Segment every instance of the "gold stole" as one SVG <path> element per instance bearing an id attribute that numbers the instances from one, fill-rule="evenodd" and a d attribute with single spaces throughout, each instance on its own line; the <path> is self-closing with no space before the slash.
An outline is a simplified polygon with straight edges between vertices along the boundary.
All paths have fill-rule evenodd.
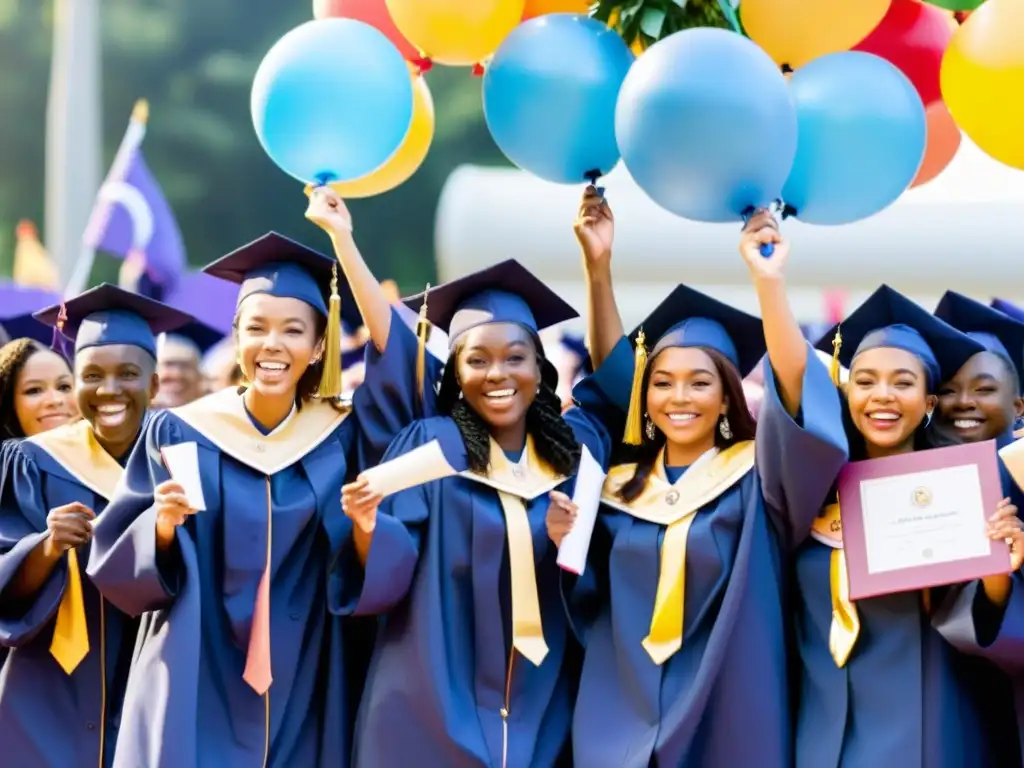
<path id="1" fill-rule="evenodd" d="M 100 446 L 88 422 L 81 420 L 32 437 L 29 441 L 44 450 L 82 485 L 108 501 L 112 498 L 123 473 L 123 467 Z M 50 650 L 51 654 L 69 676 L 91 650 L 85 608 L 82 578 L 76 550 L 70 548 L 67 552 L 68 580 L 58 608 Z"/>
<path id="2" fill-rule="evenodd" d="M 498 493 L 505 520 L 509 554 L 511 589 L 513 647 L 537 667 L 542 663 L 548 652 L 548 647 L 544 638 L 537 586 L 532 534 L 525 503 L 549 492 L 567 479 L 556 472 L 536 453 L 532 437 L 528 436 L 524 452 L 518 464 L 510 462 L 496 442 L 491 439 L 489 472 L 485 475 L 467 470 L 458 474 L 462 477 L 493 489 Z"/>
<path id="3" fill-rule="evenodd" d="M 171 411 L 225 454 L 266 476 L 266 511 L 267 537 L 264 570 L 258 585 L 243 678 L 260 696 L 266 694 L 273 680 L 270 658 L 270 591 L 273 533 L 270 476 L 298 462 L 322 443 L 348 415 L 349 411 L 339 411 L 326 401 L 313 400 L 303 403 L 302 409 L 294 409 L 288 418 L 271 433 L 265 436 L 256 428 L 245 409 L 242 397 L 234 388 L 228 388 Z"/>
<path id="4" fill-rule="evenodd" d="M 649 632 L 642 645 L 656 664 L 662 664 L 681 648 L 684 628 L 686 546 L 689 530 L 698 510 L 718 498 L 754 468 L 755 446 L 753 441 L 744 441 L 697 461 L 674 485 L 668 482 L 664 467 L 664 449 L 658 457 L 654 469 L 641 495 L 627 504 L 618 495 L 622 487 L 634 476 L 636 464 L 615 466 L 607 477 L 602 494 L 602 502 L 612 508 L 642 520 L 666 527 L 660 555 L 660 570 L 655 602 Z"/>

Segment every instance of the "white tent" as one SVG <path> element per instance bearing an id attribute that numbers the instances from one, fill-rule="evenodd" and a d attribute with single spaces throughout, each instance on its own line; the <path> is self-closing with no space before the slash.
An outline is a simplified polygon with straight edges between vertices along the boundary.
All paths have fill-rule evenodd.
<path id="1" fill-rule="evenodd" d="M 806 322 L 824 319 L 823 289 L 843 289 L 850 307 L 885 281 L 932 309 L 943 291 L 951 287 L 987 301 L 994 294 L 1011 300 L 1024 297 L 1024 247 L 1018 222 L 1024 220 L 1024 175 L 989 158 L 965 138 L 954 162 L 933 182 L 905 193 L 893 206 L 868 220 L 840 227 L 820 227 L 789 220 L 782 226 L 793 247 L 787 274 L 796 313 Z M 518 170 L 464 166 L 453 172 L 442 193 L 437 216 L 437 253 L 441 280 L 446 280 L 511 257 L 521 260 L 582 312 L 586 307 L 579 252 L 571 226 L 583 187 L 549 184 Z M 757 304 L 737 248 L 740 225 L 701 224 L 673 216 L 650 201 L 621 165 L 602 181 L 616 217 L 615 275 L 617 296 L 627 325 L 638 321 L 679 282 L 685 282 L 754 313 Z"/>

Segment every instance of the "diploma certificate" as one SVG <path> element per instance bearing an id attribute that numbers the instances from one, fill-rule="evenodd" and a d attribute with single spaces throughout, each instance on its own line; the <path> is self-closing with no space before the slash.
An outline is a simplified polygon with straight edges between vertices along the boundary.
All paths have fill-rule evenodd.
<path id="1" fill-rule="evenodd" d="M 987 523 L 1002 496 L 994 441 L 933 450 L 849 464 L 839 476 L 839 499 L 843 539 L 850 581 L 850 595 L 854 599 L 956 583 L 1009 571 L 1009 552 L 1005 543 L 987 538 Z"/>

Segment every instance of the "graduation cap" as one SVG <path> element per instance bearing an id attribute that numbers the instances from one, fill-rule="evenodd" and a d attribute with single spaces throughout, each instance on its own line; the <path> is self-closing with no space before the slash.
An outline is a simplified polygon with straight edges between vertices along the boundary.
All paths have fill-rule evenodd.
<path id="1" fill-rule="evenodd" d="M 9 341 L 20 338 L 29 338 L 49 346 L 53 339 L 53 330 L 33 317 L 35 312 L 60 300 L 60 294 L 52 291 L 31 288 L 9 283 L 0 285 L 0 326 Z"/>
<path id="2" fill-rule="evenodd" d="M 762 321 L 685 285 L 678 285 L 630 335 L 636 351 L 636 361 L 624 442 L 630 445 L 641 445 L 642 401 L 642 383 L 648 362 L 666 349 L 674 347 L 699 347 L 716 351 L 732 363 L 742 378 L 748 375 L 763 357 L 766 350 Z M 655 341 L 649 352 L 646 345 L 648 338 Z"/>
<path id="3" fill-rule="evenodd" d="M 21 338 L 27 338 L 32 339 L 42 344 L 49 346 L 53 339 L 53 329 L 38 321 L 31 312 L 14 317 L 0 318 L 0 343 L 4 343 Z"/>
<path id="4" fill-rule="evenodd" d="M 324 371 L 319 392 L 321 397 L 338 397 L 341 392 L 340 341 L 343 321 L 350 327 L 362 325 L 362 319 L 348 283 L 342 275 L 339 280 L 337 260 L 274 232 L 268 233 L 217 260 L 202 269 L 205 273 L 240 285 L 238 305 L 251 295 L 260 294 L 302 300 L 328 319 L 325 337 Z"/>
<path id="5" fill-rule="evenodd" d="M 953 291 L 946 291 L 933 314 L 983 345 L 986 350 L 1003 358 L 1016 371 L 1019 382 L 1021 372 L 1024 367 L 1024 323 L 999 310 Z"/>
<path id="6" fill-rule="evenodd" d="M 196 349 L 200 358 L 210 349 L 226 337 L 223 333 L 197 320 L 194 320 L 188 324 L 160 336 L 158 340 L 158 346 L 166 340 L 180 339 Z"/>
<path id="7" fill-rule="evenodd" d="M 1024 322 L 1024 310 L 1012 303 L 1002 299 L 996 298 L 991 301 L 990 306 L 994 309 L 1005 314 L 1014 319 L 1019 321 Z"/>
<path id="8" fill-rule="evenodd" d="M 902 349 L 916 356 L 926 368 L 929 389 L 934 389 L 941 381 L 950 377 L 973 355 L 984 350 L 982 344 L 931 314 L 902 294 L 886 285 L 882 285 L 843 322 L 836 325 L 817 342 L 816 348 L 833 355 L 833 378 L 835 382 L 839 364 L 850 369 L 855 357 L 864 351 L 882 347 Z"/>
<path id="9" fill-rule="evenodd" d="M 511 259 L 432 288 L 402 301 L 421 316 L 417 329 L 419 348 L 417 362 L 417 383 L 422 394 L 427 332 L 427 323 L 439 327 L 448 334 L 449 350 L 453 350 L 459 337 L 473 328 L 489 323 L 514 323 L 526 328 L 534 333 L 579 316 L 576 310 L 516 260 Z M 548 362 L 545 378 L 557 380 L 557 374 Z"/>
<path id="10" fill-rule="evenodd" d="M 177 329 L 193 321 L 191 316 L 159 302 L 124 290 L 116 286 L 105 283 L 73 298 L 35 313 L 38 320 L 58 330 L 66 337 L 74 341 L 76 354 L 87 347 L 115 345 L 130 345 L 140 347 L 156 358 L 156 335 Z"/>

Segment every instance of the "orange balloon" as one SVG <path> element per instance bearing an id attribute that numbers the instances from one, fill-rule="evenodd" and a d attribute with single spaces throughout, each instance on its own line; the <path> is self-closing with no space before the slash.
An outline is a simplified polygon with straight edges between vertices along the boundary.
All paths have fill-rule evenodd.
<path id="1" fill-rule="evenodd" d="M 523 21 L 539 16 L 554 13 L 589 14 L 590 0 L 526 0 L 524 12 Z"/>
<path id="2" fill-rule="evenodd" d="M 935 101 L 926 108 L 926 147 L 922 164 L 910 188 L 922 185 L 934 179 L 948 166 L 955 156 L 961 143 L 961 132 L 945 105 L 942 101 Z"/>

